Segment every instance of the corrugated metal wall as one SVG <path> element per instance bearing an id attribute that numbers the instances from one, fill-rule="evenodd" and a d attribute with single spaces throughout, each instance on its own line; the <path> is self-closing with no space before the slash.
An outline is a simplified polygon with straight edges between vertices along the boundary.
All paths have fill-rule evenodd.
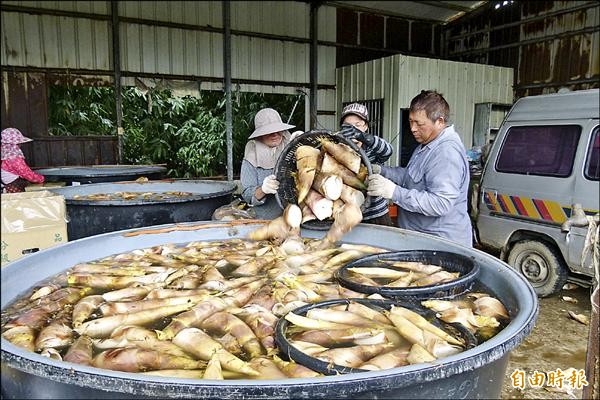
<path id="1" fill-rule="evenodd" d="M 401 110 L 409 107 L 411 99 L 424 89 L 436 90 L 442 93 L 450 106 L 450 120 L 461 137 L 466 148 L 471 148 L 474 117 L 474 104 L 488 102 L 509 104 L 513 102 L 512 84 L 513 80 L 513 69 L 508 68 L 407 56 L 397 55 L 337 69 L 338 106 L 347 101 L 384 99 L 384 118 L 383 135 L 394 147 L 397 153 L 399 149 L 399 140 L 398 135 L 400 127 Z M 338 116 L 342 109 L 337 108 Z"/>
<path id="2" fill-rule="evenodd" d="M 106 21 L 50 15 L 35 15 L 18 12 L 1 12 L 2 26 L 1 30 L 3 40 L 1 58 L 2 65 L 47 68 L 67 68 L 74 69 L 111 70 L 111 42 L 110 23 Z"/>
<path id="3" fill-rule="evenodd" d="M 240 35 L 236 35 L 235 31 L 254 32 L 269 35 L 278 35 L 309 40 L 310 7 L 307 3 L 268 1 L 254 2 L 232 1 L 231 5 L 232 55 L 232 79 L 284 82 L 291 85 L 246 84 L 236 85 L 241 91 L 290 94 L 296 94 L 294 83 L 301 87 L 309 83 L 309 44 L 298 42 Z M 190 75 L 223 78 L 223 41 L 221 33 L 198 31 L 159 26 L 152 26 L 135 23 L 123 23 L 121 32 L 122 64 L 123 71 L 175 75 Z M 221 2 L 179 2 L 169 2 L 169 7 L 165 7 L 156 2 L 121 2 L 119 13 L 122 18 L 144 19 L 218 28 L 222 28 Z M 335 86 L 335 48 L 330 46 L 319 46 L 318 63 L 318 84 Z M 321 7 L 319 11 L 319 40 L 335 42 L 335 8 Z M 335 89 L 320 89 L 318 97 L 319 111 L 332 114 L 335 110 Z M 331 129 L 335 128 L 335 119 L 329 114 L 319 114 L 318 123 Z M 201 89 L 220 90 L 223 84 L 212 82 L 201 82 Z"/>
<path id="4" fill-rule="evenodd" d="M 522 47 L 517 86 L 520 95 L 526 95 L 557 92 L 561 87 L 568 87 L 573 90 L 597 87 L 600 81 L 600 4 L 596 3 L 596 7 L 581 10 L 558 15 L 522 25 L 520 32 L 520 40 L 524 42 L 537 41 Z M 524 4 L 522 11 L 522 19 L 541 16 L 583 4 L 589 3 L 584 1 L 557 1 L 540 8 Z M 576 82 L 585 80 L 589 82 Z"/>
<path id="5" fill-rule="evenodd" d="M 123 84 L 132 84 L 134 75 L 153 76 L 201 77 L 200 89 L 222 90 L 223 67 L 222 6 L 221 1 L 173 1 L 169 2 L 143 1 L 119 1 L 121 70 L 124 76 Z M 3 5 L 29 8 L 35 12 L 2 10 L 2 43 L 1 62 L 3 67 L 89 70 L 107 74 L 112 74 L 112 42 L 110 1 L 3 1 Z M 231 6 L 232 56 L 232 79 L 254 81 L 258 83 L 242 83 L 234 87 L 241 90 L 271 93 L 296 94 L 296 88 L 307 88 L 309 83 L 309 52 L 310 4 L 303 2 L 264 1 L 258 2 L 232 1 Z M 318 84 L 331 87 L 318 90 L 318 124 L 331 129 L 335 128 L 335 47 L 320 45 L 318 55 Z M 322 5 L 319 9 L 318 40 L 336 42 L 336 9 Z M 54 15 L 42 15 L 39 8 Z"/>
<path id="6" fill-rule="evenodd" d="M 600 1 L 523 1 L 500 6 L 496 9 L 497 2 L 491 2 L 475 13 L 450 24 L 445 28 L 446 44 L 444 56 L 457 61 L 477 62 L 515 68 L 515 98 L 520 97 L 555 92 L 564 87 L 574 91 L 600 87 Z"/>

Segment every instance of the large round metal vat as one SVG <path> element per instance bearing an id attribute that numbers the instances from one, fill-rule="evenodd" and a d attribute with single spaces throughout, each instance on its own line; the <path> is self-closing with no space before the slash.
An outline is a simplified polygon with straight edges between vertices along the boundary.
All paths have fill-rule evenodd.
<path id="1" fill-rule="evenodd" d="M 161 179 L 166 176 L 167 168 L 162 166 L 150 165 L 94 165 L 92 166 L 84 166 L 62 167 L 38 169 L 34 172 L 44 175 L 47 182 L 65 182 L 66 186 L 85 184 L 106 182 L 129 181 L 135 180 L 141 177 L 145 177 L 151 180 Z"/>
<path id="2" fill-rule="evenodd" d="M 420 364 L 380 371 L 306 379 L 213 381 L 155 377 L 100 369 L 56 361 L 19 348 L 2 338 L 2 393 L 4 398 L 140 398 L 271 399 L 394 398 L 499 398 L 503 381 L 510 371 L 506 371 L 510 351 L 520 344 L 532 330 L 537 316 L 537 298 L 531 286 L 506 264 L 487 254 L 427 235 L 392 228 L 361 224 L 344 237 L 344 242 L 373 244 L 394 250 L 427 249 L 457 252 L 472 258 L 481 267 L 479 281 L 490 289 L 505 305 L 511 316 L 510 324 L 488 341 L 459 354 L 445 358 L 434 364 Z M 131 235 L 126 236 L 120 231 L 82 239 L 35 253 L 3 267 L 1 303 L 2 309 L 37 282 L 63 271 L 78 263 L 114 254 L 166 243 L 186 243 L 190 241 L 219 240 L 237 237 L 244 237 L 259 225 L 251 221 L 236 221 L 229 223 L 193 223 L 164 225 L 153 230 L 130 230 Z M 323 237 L 323 231 L 303 230 L 304 237 Z"/>
<path id="3" fill-rule="evenodd" d="M 133 228 L 169 223 L 210 220 L 215 209 L 230 202 L 236 185 L 231 182 L 226 182 L 203 180 L 180 180 L 178 181 L 152 181 L 141 183 L 132 182 L 104 183 L 65 187 L 51 190 L 65 197 L 69 221 L 67 225 L 68 239 L 72 240 L 104 233 Z M 97 194 L 110 194 L 119 192 L 159 193 L 164 192 L 184 192 L 192 194 L 181 197 L 173 196 L 161 199 L 76 200 L 76 196 L 85 196 Z"/>

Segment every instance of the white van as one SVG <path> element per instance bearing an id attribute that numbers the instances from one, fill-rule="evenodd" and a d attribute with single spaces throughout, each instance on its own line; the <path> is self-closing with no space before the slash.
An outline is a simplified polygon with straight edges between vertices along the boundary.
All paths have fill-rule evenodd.
<path id="1" fill-rule="evenodd" d="M 515 103 L 505 118 L 490 151 L 481 177 L 476 215 L 476 234 L 483 245 L 501 250 L 500 257 L 526 277 L 541 297 L 550 295 L 560 290 L 569 277 L 577 281 L 585 281 L 595 274 L 592 267 L 582 264 L 582 253 L 588 228 L 571 224 L 573 205 L 580 204 L 586 215 L 596 215 L 599 209 L 600 142 L 599 123 L 599 89 L 521 98 Z"/>

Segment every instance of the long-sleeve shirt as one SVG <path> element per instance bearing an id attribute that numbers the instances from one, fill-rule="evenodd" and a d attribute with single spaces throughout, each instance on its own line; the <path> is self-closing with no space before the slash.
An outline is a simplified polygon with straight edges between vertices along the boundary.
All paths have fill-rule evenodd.
<path id="1" fill-rule="evenodd" d="M 257 188 L 261 187 L 263 180 L 268 176 L 274 174 L 274 169 L 265 169 L 258 167 L 254 167 L 251 163 L 244 159 L 241 166 L 240 178 L 242 189 L 242 197 L 248 204 L 252 205 L 258 219 L 273 219 L 281 215 L 283 211 L 278 204 L 274 194 L 268 194 L 261 200 L 256 199 L 255 194 Z"/>
<path id="2" fill-rule="evenodd" d="M 386 162 L 391 156 L 393 151 L 392 147 L 388 142 L 377 136 L 373 136 L 375 140 L 372 145 L 364 150 L 368 158 L 371 163 L 382 164 Z M 372 197 L 370 204 L 363 212 L 363 220 L 368 220 L 383 216 L 389 212 L 388 201 L 381 197 Z"/>
<path id="3" fill-rule="evenodd" d="M 26 163 L 24 158 L 20 157 L 15 157 L 6 160 L 2 160 L 1 165 L 1 169 L 8 172 L 16 175 L 33 183 L 43 183 L 46 178 L 42 175 L 34 172 L 30 168 Z"/>
<path id="4" fill-rule="evenodd" d="M 467 211 L 467 197 L 469 181 L 469 169 L 464 146 L 452 125 L 444 129 L 437 138 L 425 145 L 419 145 L 415 150 L 406 168 L 396 167 L 382 167 L 381 174 L 397 184 L 392 199 L 401 209 L 398 214 L 398 226 L 404 228 L 443 237 L 468 247 L 472 247 L 472 227 Z"/>

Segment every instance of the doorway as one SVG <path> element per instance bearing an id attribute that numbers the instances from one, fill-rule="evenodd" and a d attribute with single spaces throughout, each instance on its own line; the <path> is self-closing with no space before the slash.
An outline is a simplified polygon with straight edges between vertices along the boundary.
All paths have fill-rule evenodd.
<path id="1" fill-rule="evenodd" d="M 398 165 L 402 167 L 406 167 L 415 149 L 419 144 L 414 138 L 410 130 L 409 115 L 409 109 L 401 109 L 401 114 L 399 131 L 400 141 L 398 156 Z"/>

